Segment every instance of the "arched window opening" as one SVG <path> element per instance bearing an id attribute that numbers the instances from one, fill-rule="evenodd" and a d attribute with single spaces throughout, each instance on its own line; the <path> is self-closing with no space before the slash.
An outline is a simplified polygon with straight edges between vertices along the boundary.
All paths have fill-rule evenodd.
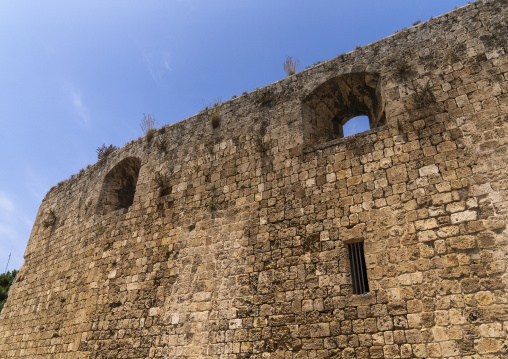
<path id="1" fill-rule="evenodd" d="M 133 202 L 141 164 L 141 159 L 134 157 L 130 157 L 123 160 L 112 169 L 108 173 L 105 177 L 100 194 L 97 213 L 104 214 L 117 210 L 130 207 Z"/>
<path id="2" fill-rule="evenodd" d="M 373 73 L 351 73 L 332 78 L 319 86 L 303 100 L 302 106 L 305 137 L 306 141 L 315 143 L 343 137 L 377 127 L 385 124 L 385 113 L 379 74 Z"/>
<path id="3" fill-rule="evenodd" d="M 343 133 L 342 136 L 344 137 L 352 135 L 366 131 L 370 129 L 369 117 L 367 116 L 357 116 L 347 120 L 347 122 L 342 125 L 342 129 Z"/>

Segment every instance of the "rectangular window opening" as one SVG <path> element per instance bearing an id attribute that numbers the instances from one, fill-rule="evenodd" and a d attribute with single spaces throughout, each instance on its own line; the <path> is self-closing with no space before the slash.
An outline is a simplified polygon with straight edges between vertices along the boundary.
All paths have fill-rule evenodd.
<path id="1" fill-rule="evenodd" d="M 363 241 L 359 242 L 351 243 L 347 244 L 348 248 L 350 262 L 351 268 L 351 274 L 353 286 L 353 290 L 354 294 L 364 294 L 369 292 L 366 264 L 365 265 L 364 246 Z"/>

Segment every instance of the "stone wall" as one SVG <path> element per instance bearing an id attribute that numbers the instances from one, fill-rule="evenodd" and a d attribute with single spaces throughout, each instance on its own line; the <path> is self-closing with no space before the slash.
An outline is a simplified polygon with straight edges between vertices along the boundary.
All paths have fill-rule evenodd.
<path id="1" fill-rule="evenodd" d="M 508 190 L 507 166 L 508 106 L 507 5 L 504 0 L 480 0 L 203 112 L 157 131 L 152 138 L 140 138 L 50 190 L 40 207 L 25 254 L 25 261 L 0 318 L 0 358 L 425 358 L 507 358 L 508 295 L 506 289 Z M 354 295 L 347 244 L 363 241 L 369 292 Z M 369 115 L 372 130 L 343 138 L 334 126 L 341 126 L 351 115 Z"/>

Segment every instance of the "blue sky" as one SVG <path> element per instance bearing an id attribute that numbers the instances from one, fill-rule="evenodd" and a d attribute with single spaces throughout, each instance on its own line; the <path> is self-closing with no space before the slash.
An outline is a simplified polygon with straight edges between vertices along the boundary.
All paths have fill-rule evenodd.
<path id="1" fill-rule="evenodd" d="M 144 113 L 154 115 L 160 126 L 173 123 L 195 114 L 218 99 L 225 101 L 236 95 L 267 85 L 284 77 L 283 62 L 287 55 L 300 59 L 300 70 L 320 60 L 326 60 L 388 36 L 418 20 L 424 21 L 467 4 L 466 0 L 366 0 L 362 1 L 340 0 L 254 0 L 151 0 L 147 1 L 119 0 L 56 1 L 0 0 L 0 274 L 6 269 L 8 255 L 12 252 L 8 270 L 19 269 L 23 261 L 23 255 L 39 205 L 49 188 L 96 161 L 96 149 L 103 144 L 120 146 L 142 135 L 140 123 Z"/>

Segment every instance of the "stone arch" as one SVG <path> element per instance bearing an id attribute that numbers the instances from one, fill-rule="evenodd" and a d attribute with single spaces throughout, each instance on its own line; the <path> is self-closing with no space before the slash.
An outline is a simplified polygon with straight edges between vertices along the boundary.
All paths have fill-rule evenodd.
<path id="1" fill-rule="evenodd" d="M 302 101 L 302 105 L 304 128 L 304 137 L 306 141 L 318 143 L 345 136 L 342 127 L 349 120 L 358 116 L 368 116 L 370 129 L 386 124 L 385 105 L 380 84 L 380 76 L 376 73 L 361 72 L 345 74 L 330 79 L 319 86 Z"/>
<path id="2" fill-rule="evenodd" d="M 121 161 L 106 174 L 101 190 L 97 210 L 98 214 L 106 214 L 116 210 L 130 207 L 134 201 L 134 197 L 138 180 L 139 173 L 141 166 L 141 159 L 134 157 L 128 157 Z"/>

